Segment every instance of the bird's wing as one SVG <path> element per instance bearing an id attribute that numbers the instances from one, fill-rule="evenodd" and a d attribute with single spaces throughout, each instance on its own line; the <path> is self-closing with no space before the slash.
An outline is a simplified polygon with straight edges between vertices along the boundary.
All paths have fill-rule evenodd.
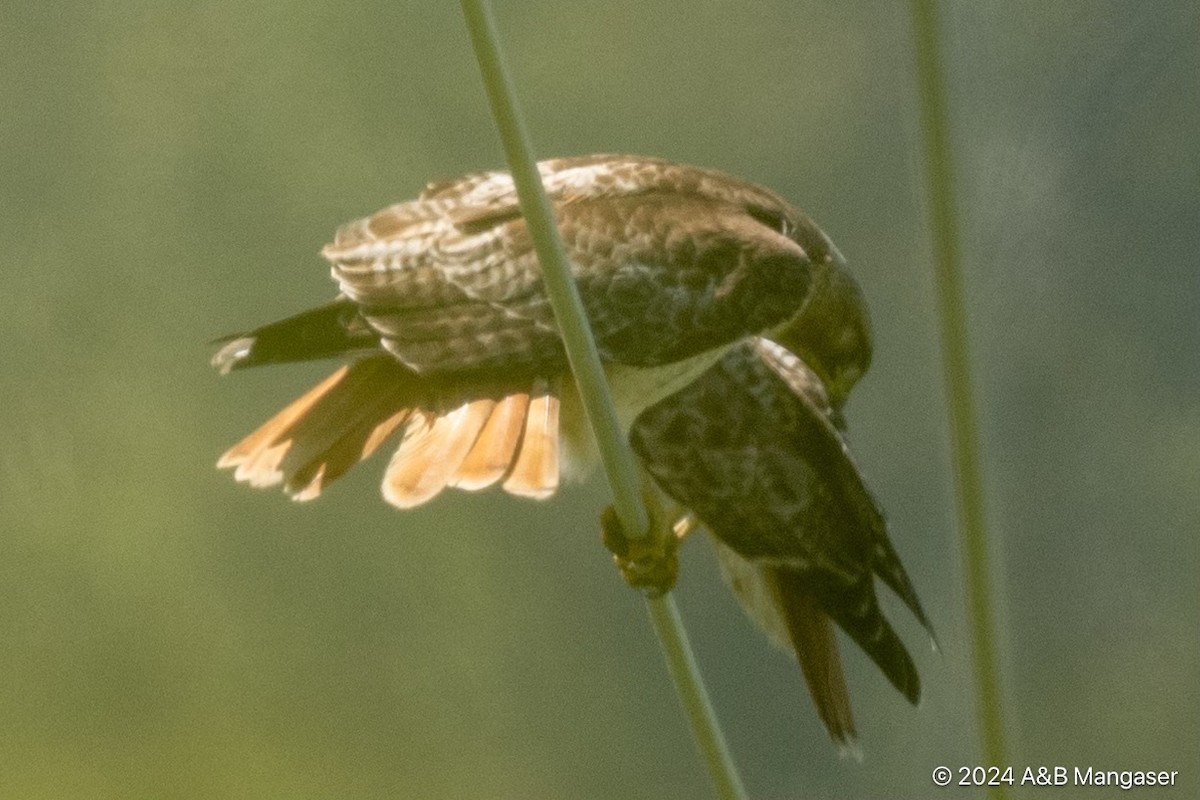
<path id="1" fill-rule="evenodd" d="M 540 162 L 538 166 L 546 193 L 558 205 L 588 200 L 645 194 L 653 192 L 689 195 L 743 208 L 784 233 L 811 222 L 778 195 L 765 188 L 724 172 L 637 155 L 597 154 L 585 156 L 551 159 Z M 519 214 L 518 198 L 511 175 L 500 170 L 470 174 L 459 178 L 429 184 L 419 197 L 419 202 L 446 204 L 452 217 L 462 225 Z"/>
<path id="2" fill-rule="evenodd" d="M 420 504 L 448 485 L 474 489 L 498 483 L 514 494 L 543 497 L 554 491 L 558 478 L 558 380 L 566 363 L 526 226 L 519 212 L 511 178 L 505 173 L 483 173 L 428 187 L 422 196 L 344 226 L 324 252 L 343 291 L 336 303 L 232 338 L 213 362 L 223 369 L 346 353 L 369 356 L 332 376 L 236 446 L 221 461 L 257 485 L 281 482 L 299 498 L 312 497 L 358 458 L 365 457 L 389 434 L 403 437 L 385 477 L 385 496 L 399 507 Z M 813 271 L 835 258 L 837 252 L 814 224 L 770 191 L 714 171 L 631 156 L 594 156 L 545 162 L 541 166 L 569 258 L 603 358 L 623 365 L 652 366 L 687 359 L 775 325 L 802 307 L 813 283 Z"/>
<path id="3" fill-rule="evenodd" d="M 781 586 L 804 589 L 867 652 L 889 679 L 912 702 L 919 696 L 919 678 L 910 657 L 880 610 L 872 579 L 886 534 L 883 521 L 849 458 L 842 439 L 827 419 L 828 408 L 819 380 L 796 358 L 767 340 L 757 339 L 735 349 L 696 382 L 642 413 L 631 430 L 631 443 L 657 484 L 676 501 L 693 511 L 718 540 L 744 560 L 787 573 Z M 924 616 L 912 593 L 905 597 L 921 620 Z M 776 372 L 784 364 L 787 383 Z M 777 363 L 768 367 L 762 352 Z"/>
<path id="4" fill-rule="evenodd" d="M 874 497 L 866 486 L 843 435 L 831 422 L 833 412 L 821 382 L 800 358 L 782 346 L 768 339 L 758 337 L 752 345 L 761 360 L 788 388 L 802 412 L 796 417 L 809 430 L 807 451 L 813 461 L 820 464 L 826 480 L 840 487 L 843 505 L 849 523 L 870 536 L 871 546 L 863 551 L 868 553 L 871 570 L 898 596 L 932 636 L 933 630 L 910 580 L 888 535 L 886 519 Z"/>
<path id="5" fill-rule="evenodd" d="M 651 366 L 684 358 L 784 321 L 802 305 L 811 284 L 814 265 L 832 257 L 832 248 L 813 226 L 808 247 L 783 232 L 801 224 L 799 213 L 767 191 L 717 173 L 645 159 L 606 160 L 597 157 L 543 163 L 561 235 L 603 357 L 633 366 Z M 495 368 L 540 370 L 563 366 L 563 355 L 527 228 L 518 211 L 510 179 L 505 173 L 485 173 L 429 188 L 421 199 L 389 208 L 343 227 L 325 251 L 344 294 L 354 301 L 392 355 L 419 373 Z"/>

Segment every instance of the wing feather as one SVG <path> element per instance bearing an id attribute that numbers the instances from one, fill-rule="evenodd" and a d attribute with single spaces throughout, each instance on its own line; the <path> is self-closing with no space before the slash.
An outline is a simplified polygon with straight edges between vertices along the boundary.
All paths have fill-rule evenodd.
<path id="1" fill-rule="evenodd" d="M 631 432 L 631 442 L 649 472 L 669 496 L 694 512 L 717 539 L 743 559 L 778 571 L 774 582 L 798 614 L 810 598 L 860 645 L 890 680 L 913 703 L 919 698 L 920 684 L 914 664 L 879 607 L 872 579 L 873 572 L 903 588 L 898 592 L 921 622 L 928 623 L 887 538 L 886 525 L 849 455 L 840 433 L 828 422 L 829 406 L 818 379 L 799 359 L 765 340 L 739 346 L 696 382 L 641 414 Z M 808 624 L 785 626 L 793 645 L 799 632 L 815 630 Z M 779 611 L 776 623 L 768 623 L 779 637 Z M 798 654 L 802 664 L 816 655 Z"/>
<path id="2" fill-rule="evenodd" d="M 770 191 L 720 172 L 641 157 L 606 155 L 544 161 L 541 168 L 579 288 L 604 359 L 634 366 L 654 366 L 697 354 L 784 321 L 804 303 L 816 269 L 837 256 L 831 244 L 805 216 Z M 386 347 L 412 369 L 424 373 L 519 365 L 549 374 L 565 365 L 526 225 L 519 213 L 511 177 L 494 171 L 429 186 L 417 201 L 393 206 L 343 227 L 324 252 L 343 293 L 357 304 Z M 499 330 L 512 336 L 484 339 Z"/>

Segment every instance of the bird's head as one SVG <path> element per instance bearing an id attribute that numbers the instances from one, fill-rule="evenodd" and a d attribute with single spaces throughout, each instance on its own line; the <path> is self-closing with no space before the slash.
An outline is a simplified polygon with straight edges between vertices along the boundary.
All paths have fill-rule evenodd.
<path id="1" fill-rule="evenodd" d="M 863 293 L 846 266 L 841 254 L 834 247 L 829 258 L 818 270 L 809 296 L 798 314 L 769 336 L 802 358 L 817 374 L 825 385 L 833 409 L 841 409 L 851 390 L 868 369 L 872 356 L 872 340 L 870 320 Z"/>

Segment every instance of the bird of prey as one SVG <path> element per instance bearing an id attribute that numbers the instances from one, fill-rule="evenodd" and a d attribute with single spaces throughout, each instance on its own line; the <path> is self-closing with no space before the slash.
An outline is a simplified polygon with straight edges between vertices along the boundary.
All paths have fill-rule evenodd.
<path id="1" fill-rule="evenodd" d="M 510 175 L 488 172 L 428 185 L 416 200 L 392 206 L 342 227 L 324 251 L 341 292 L 325 306 L 229 338 L 212 361 L 223 372 L 259 365 L 333 357 L 350 361 L 224 454 L 218 466 L 235 468 L 235 477 L 256 486 L 281 485 L 296 499 L 309 499 L 392 437 L 400 439 L 383 479 L 383 497 L 398 507 L 418 506 L 449 486 L 472 491 L 498 484 L 511 494 L 541 498 L 554 493 L 561 475 L 586 467 L 594 450 Z M 815 287 L 841 262 L 840 254 L 813 222 L 775 193 L 724 173 L 642 156 L 599 155 L 545 161 L 539 167 L 624 428 L 644 409 L 688 384 L 744 338 L 783 326 L 809 304 Z"/>
<path id="2" fill-rule="evenodd" d="M 912 659 L 880 610 L 874 587 L 874 575 L 892 589 L 933 636 L 912 585 L 888 537 L 884 518 L 861 478 L 839 427 L 841 408 L 851 387 L 868 366 L 871 354 L 870 330 L 859 288 L 847 272 L 837 270 L 818 286 L 807 310 L 774 334 L 777 341 L 758 337 L 735 348 L 696 381 L 643 412 L 630 431 L 631 444 L 659 487 L 713 535 L 723 574 L 746 610 L 775 643 L 795 653 L 819 716 L 833 740 L 848 752 L 857 753 L 855 726 L 833 626 L 835 622 L 867 653 L 893 685 L 915 705 L 920 695 L 920 681 Z"/>
<path id="3" fill-rule="evenodd" d="M 740 599 L 774 638 L 794 648 L 823 722 L 836 742 L 853 743 L 854 725 L 830 620 L 843 627 L 908 699 L 916 701 L 920 685 L 911 661 L 877 606 L 871 575 L 879 575 L 925 623 L 914 592 L 888 540 L 882 516 L 862 483 L 839 430 L 842 403 L 870 362 L 870 332 L 861 295 L 835 247 L 811 220 L 771 191 L 720 172 L 645 157 L 603 155 L 542 161 L 539 167 L 623 425 L 647 472 L 664 492 L 715 535 L 724 570 Z M 542 498 L 553 494 L 562 475 L 587 469 L 593 448 L 510 175 L 493 171 L 428 185 L 419 197 L 343 226 L 323 252 L 341 291 L 326 305 L 227 339 L 212 361 L 222 372 L 267 364 L 339 357 L 347 362 L 224 454 L 217 464 L 254 486 L 282 485 L 293 498 L 307 501 L 390 440 L 399 440 L 382 480 L 385 500 L 403 509 L 426 502 L 448 487 L 474 491 L 497 485 L 513 495 Z"/>

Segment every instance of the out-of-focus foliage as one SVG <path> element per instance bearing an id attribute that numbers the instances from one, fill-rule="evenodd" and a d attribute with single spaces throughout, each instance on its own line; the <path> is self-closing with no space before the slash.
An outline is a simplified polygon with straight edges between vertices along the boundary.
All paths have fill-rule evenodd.
<path id="1" fill-rule="evenodd" d="M 698 797 L 709 791 L 636 596 L 622 586 L 597 539 L 604 489 L 595 480 L 547 504 L 460 494 L 403 515 L 378 500 L 379 464 L 367 465 L 309 506 L 236 485 L 211 467 L 220 451 L 330 369 L 328 365 L 271 369 L 221 380 L 207 368 L 210 338 L 323 301 L 333 291 L 317 251 L 339 223 L 415 193 L 425 180 L 503 163 L 454 3 L 145 3 L 10 3 L 0 23 L 0 376 L 0 761 L 0 798 Z M 1180 785 L 1198 786 L 1200 555 L 1200 49 L 1194 3 L 947 3 L 946 44 L 992 526 L 996 535 L 1014 763 L 1180 770 Z M 926 701 L 909 709 L 855 649 L 845 650 L 867 761 L 839 762 L 817 723 L 795 667 L 751 628 L 721 585 L 703 540 L 687 545 L 679 597 L 718 708 L 752 794 L 764 797 L 929 797 L 933 766 L 975 764 L 973 722 L 921 200 L 908 26 L 903 3 L 611 3 L 497 2 L 497 15 L 540 156 L 630 150 L 723 168 L 768 184 L 808 210 L 842 247 L 865 288 L 876 321 L 877 361 L 849 407 L 854 446 L 942 640 L 942 655 L 925 650 L 918 626 L 890 605 L 924 672 Z"/>

